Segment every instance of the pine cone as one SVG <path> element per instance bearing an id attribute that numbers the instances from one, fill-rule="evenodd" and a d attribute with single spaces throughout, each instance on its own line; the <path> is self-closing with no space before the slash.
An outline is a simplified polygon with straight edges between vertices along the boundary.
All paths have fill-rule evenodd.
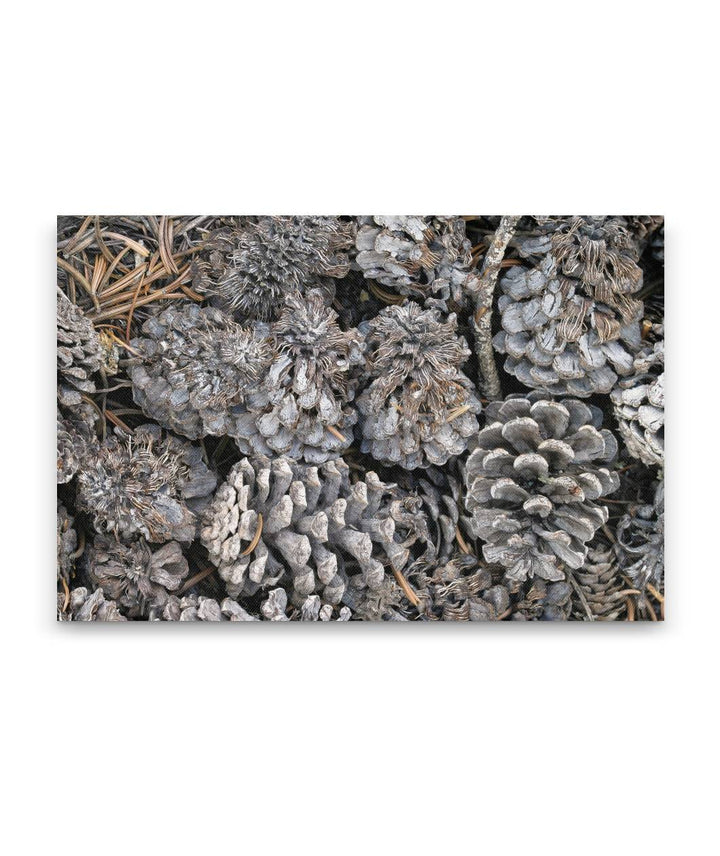
<path id="1" fill-rule="evenodd" d="M 74 528 L 74 521 L 63 504 L 57 501 L 57 576 L 58 580 L 62 577 L 65 581 L 69 580 L 75 565 L 75 555 L 77 548 L 77 534 Z"/>
<path id="2" fill-rule="evenodd" d="M 255 621 L 259 619 L 249 614 L 239 603 L 230 598 L 226 598 L 220 603 L 214 599 L 193 594 L 180 598 L 171 596 L 162 612 L 162 616 L 155 617 L 151 615 L 151 620 L 178 621 L 205 621 L 209 622 L 230 621 Z"/>
<path id="3" fill-rule="evenodd" d="M 153 552 L 144 538 L 127 545 L 98 534 L 87 552 L 87 569 L 90 579 L 102 590 L 108 599 L 112 599 L 129 618 L 145 618 L 150 609 L 162 610 L 167 603 L 170 594 L 178 590 L 189 573 L 189 567 L 178 542 L 171 541 Z"/>
<path id="4" fill-rule="evenodd" d="M 77 410 L 67 411 L 67 417 L 57 407 L 57 484 L 67 483 L 72 479 L 87 456 L 96 453 L 99 446 L 93 423 L 89 420 L 93 410 L 83 403 Z"/>
<path id="5" fill-rule="evenodd" d="M 483 555 L 488 562 L 502 564 L 508 579 L 521 581 L 530 576 L 551 581 L 563 580 L 565 566 L 575 569 L 582 567 L 587 553 L 586 544 L 608 517 L 607 508 L 595 502 L 620 486 L 617 474 L 597 465 L 613 460 L 617 452 L 617 442 L 609 431 L 601 428 L 601 411 L 576 400 L 550 401 L 532 393 L 526 397 L 511 396 L 504 402 L 493 402 L 488 406 L 486 427 L 477 435 L 477 447 L 468 458 L 465 469 L 466 507 L 472 516 L 468 523 L 473 535 L 484 540 Z"/>
<path id="6" fill-rule="evenodd" d="M 57 599 L 57 621 L 126 621 L 127 619 L 122 615 L 117 606 L 112 600 L 106 600 L 103 593 L 100 589 L 90 594 L 86 588 L 82 587 L 70 590 L 69 599 L 65 594 L 59 593 Z"/>
<path id="7" fill-rule="evenodd" d="M 664 466 L 664 328 L 656 325 L 653 330 L 654 344 L 649 344 L 638 354 L 633 363 L 634 373 L 631 377 L 621 380 L 611 394 L 619 430 L 628 452 L 648 465 Z"/>
<path id="8" fill-rule="evenodd" d="M 320 593 L 324 602 L 333 605 L 340 603 L 350 579 L 357 588 L 379 588 L 384 578 L 383 561 L 402 569 L 409 556 L 408 536 L 392 517 L 393 486 L 383 484 L 373 472 L 368 472 L 363 480 L 351 485 L 348 466 L 343 460 L 329 461 L 317 467 L 300 464 L 283 457 L 272 459 L 260 457 L 252 461 L 244 459 L 234 466 L 225 482 L 217 491 L 212 503 L 202 516 L 200 538 L 232 596 L 255 593 L 260 587 L 267 589 L 291 574 L 294 604 L 299 605 L 309 594 Z"/>
<path id="9" fill-rule="evenodd" d="M 218 309 L 189 304 L 169 308 L 144 323 L 141 337 L 133 339 L 130 345 L 143 356 L 132 361 L 129 372 L 133 385 L 133 398 L 148 417 L 156 420 L 163 426 L 191 439 L 212 435 L 237 434 L 239 421 L 245 413 L 244 401 L 248 393 L 257 385 L 271 363 L 272 349 L 269 341 L 255 331 L 242 328 Z"/>
<path id="10" fill-rule="evenodd" d="M 508 355 L 504 368 L 528 387 L 544 390 L 554 395 L 570 394 L 581 397 L 610 392 L 619 376 L 631 373 L 633 355 L 641 347 L 639 321 L 643 304 L 632 296 L 642 286 L 642 272 L 638 264 L 639 246 L 620 218 L 574 218 L 548 222 L 546 235 L 518 244 L 519 254 L 531 257 L 542 251 L 547 251 L 534 268 L 512 266 L 500 283 L 503 293 L 498 302 L 503 329 L 492 339 L 496 350 Z"/>
<path id="11" fill-rule="evenodd" d="M 619 575 L 613 549 L 599 536 L 589 547 L 587 558 L 583 567 L 572 574 L 582 594 L 582 598 L 573 591 L 573 618 L 577 620 L 594 620 L 613 621 L 622 618 L 626 610 L 625 599 L 616 597 L 618 592 L 628 587 Z"/>
<path id="12" fill-rule="evenodd" d="M 193 511 L 215 488 L 216 478 L 203 462 L 201 450 L 170 435 L 164 436 L 156 425 L 143 425 L 128 437 L 119 432 L 107 438 L 95 455 L 87 458 L 77 476 L 78 491 L 77 500 L 78 508 L 92 514 L 98 531 L 105 530 L 124 540 L 131 540 L 141 535 L 149 541 L 158 543 L 173 540 L 188 542 L 195 537 L 196 517 Z"/>
<path id="13" fill-rule="evenodd" d="M 418 298 L 429 307 L 436 307 L 447 311 L 450 300 L 459 308 L 464 304 L 466 293 L 477 289 L 479 282 L 477 274 L 472 270 L 471 244 L 466 236 L 464 219 L 457 217 L 394 216 L 359 217 L 359 226 L 356 242 L 358 253 L 356 261 L 366 277 L 394 289 L 397 293 Z"/>
<path id="14" fill-rule="evenodd" d="M 356 226 L 354 222 L 335 217 L 258 217 L 235 219 L 232 225 L 214 231 L 209 237 L 206 250 L 196 258 L 193 264 L 194 288 L 214 298 L 227 312 L 239 312 L 245 318 L 271 320 L 282 307 L 287 294 L 294 291 L 302 293 L 309 288 L 322 288 L 329 302 L 332 297 L 333 287 L 326 277 L 341 278 L 351 269 L 348 253 L 354 242 Z"/>
<path id="15" fill-rule="evenodd" d="M 539 577 L 525 583 L 518 582 L 510 585 L 512 604 L 512 612 L 511 619 L 515 621 L 561 621 L 566 620 L 570 617 L 572 605 L 571 597 L 572 589 L 569 583 L 565 581 L 547 582 Z"/>
<path id="16" fill-rule="evenodd" d="M 649 582 L 661 593 L 664 589 L 664 479 L 657 483 L 653 503 L 634 508 L 633 513 L 624 515 L 618 523 L 616 550 L 621 567 L 636 587 L 643 591 Z"/>
<path id="17" fill-rule="evenodd" d="M 95 383 L 91 376 L 100 369 L 102 362 L 102 346 L 92 324 L 85 316 L 82 310 L 68 299 L 58 287 L 57 292 L 57 365 L 58 379 L 64 399 L 62 403 L 70 406 L 81 403 L 80 392 L 90 393 L 95 391 Z"/>
<path id="18" fill-rule="evenodd" d="M 462 454 L 479 424 L 474 416 L 482 410 L 473 385 L 460 369 L 470 355 L 465 340 L 456 334 L 457 318 L 453 313 L 444 322 L 437 310 L 424 311 L 412 301 L 400 306 L 388 307 L 360 330 L 367 333 L 367 380 L 371 381 L 356 402 L 362 418 L 362 450 L 385 464 L 398 464 L 407 469 L 445 464 L 451 456 Z"/>
<path id="19" fill-rule="evenodd" d="M 336 313 L 324 305 L 322 294 L 317 290 L 310 290 L 306 297 L 289 295 L 279 321 L 272 328 L 276 343 L 276 355 L 259 388 L 248 397 L 247 407 L 251 414 L 240 420 L 234 436 L 242 454 L 285 455 L 318 464 L 338 455 L 351 445 L 357 414 L 348 404 L 353 400 L 358 381 L 358 366 L 363 362 L 361 338 L 355 329 L 344 333 L 338 326 Z"/>

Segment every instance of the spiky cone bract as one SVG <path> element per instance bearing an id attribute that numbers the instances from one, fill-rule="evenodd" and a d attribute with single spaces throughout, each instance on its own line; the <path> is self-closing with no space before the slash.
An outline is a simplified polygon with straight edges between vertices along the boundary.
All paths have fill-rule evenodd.
<path id="1" fill-rule="evenodd" d="M 261 381 L 270 366 L 274 354 L 270 339 L 255 327 L 244 328 L 218 309 L 188 304 L 170 307 L 144 321 L 140 336 L 132 340 L 131 345 L 138 355 L 132 359 L 128 372 L 133 385 L 133 398 L 147 416 L 159 422 L 162 426 L 191 439 L 208 436 L 235 435 L 238 431 L 238 422 L 246 412 L 245 400 Z"/>
<path id="2" fill-rule="evenodd" d="M 473 535 L 483 540 L 483 554 L 486 560 L 504 566 L 508 579 L 522 581 L 531 576 L 554 582 L 564 579 L 566 566 L 573 569 L 581 568 L 587 554 L 587 543 L 608 519 L 608 510 L 600 501 L 619 486 L 619 477 L 606 466 L 617 456 L 617 442 L 609 430 L 601 428 L 602 414 L 598 409 L 575 399 L 549 400 L 535 392 L 525 396 L 511 396 L 503 402 L 491 402 L 486 411 L 486 426 L 478 434 L 476 444 L 465 465 L 466 508 L 470 515 L 468 526 Z"/>
<path id="3" fill-rule="evenodd" d="M 526 386 L 555 395 L 570 395 L 584 398 L 596 393 L 609 393 L 619 377 L 631 373 L 633 357 L 641 345 L 640 319 L 643 305 L 635 296 L 642 284 L 642 271 L 638 263 L 641 248 L 621 218 L 549 218 L 542 235 L 517 245 L 518 251 L 534 263 L 534 267 L 514 266 L 500 279 L 501 296 L 498 302 L 502 330 L 492 340 L 497 351 L 507 355 L 503 368 Z"/>
<path id="4" fill-rule="evenodd" d="M 202 449 L 168 434 L 164 434 L 157 425 L 148 424 L 138 427 L 130 437 L 120 430 L 107 438 L 94 454 L 87 458 L 77 476 L 77 507 L 90 514 L 98 531 L 112 533 L 122 540 L 132 540 L 141 536 L 153 543 L 162 543 L 172 540 L 189 543 L 195 536 L 197 520 L 195 512 L 214 489 L 217 479 L 202 460 Z"/>
<path id="5" fill-rule="evenodd" d="M 354 245 L 355 224 L 352 220 L 335 217 L 278 216 L 233 218 L 231 222 L 211 232 L 202 252 L 196 256 L 192 266 L 194 288 L 209 297 L 227 311 L 248 319 L 273 320 L 281 310 L 288 293 L 320 288 L 329 304 L 333 294 L 332 279 L 344 277 L 350 269 L 349 251 Z"/>
<path id="6" fill-rule="evenodd" d="M 200 537 L 231 596 L 248 594 L 280 584 L 290 591 L 293 602 L 299 606 L 308 595 L 319 594 L 324 604 L 339 605 L 349 584 L 359 589 L 380 587 L 385 575 L 385 564 L 401 569 L 407 561 L 412 537 L 392 515 L 393 486 L 383 484 L 373 472 L 366 473 L 364 479 L 351 484 L 348 465 L 341 459 L 314 466 L 282 458 L 258 458 L 240 460 L 232 469 L 227 479 L 218 489 L 211 504 L 202 515 Z"/>
<path id="7" fill-rule="evenodd" d="M 356 263 L 366 277 L 392 289 L 393 293 L 410 296 L 424 302 L 428 308 L 436 307 L 446 311 L 454 307 L 457 311 L 465 304 L 467 295 L 477 289 L 478 277 L 472 266 L 471 244 L 466 236 L 464 220 L 459 217 L 433 216 L 363 216 L 358 218 L 359 225 L 356 242 L 357 250 Z"/>
<path id="8" fill-rule="evenodd" d="M 359 370 L 363 363 L 363 340 L 356 330 L 342 331 L 338 325 L 336 312 L 326 306 L 319 290 L 310 290 L 307 295 L 289 295 L 279 319 L 271 328 L 274 345 L 274 356 L 262 380 L 248 396 L 246 403 L 248 413 L 238 419 L 234 437 L 242 454 L 284 455 L 317 464 L 338 456 L 351 445 L 357 414 L 353 402 L 358 384 Z"/>
<path id="9" fill-rule="evenodd" d="M 356 403 L 361 416 L 362 449 L 380 462 L 409 469 L 445 464 L 450 458 L 464 452 L 478 425 L 476 417 L 482 408 L 474 386 L 461 369 L 470 355 L 465 339 L 457 335 L 457 317 L 452 313 L 445 320 L 437 310 L 422 310 L 415 302 L 409 301 L 402 305 L 389 307 L 359 329 L 366 334 L 366 370 L 363 390 Z"/>

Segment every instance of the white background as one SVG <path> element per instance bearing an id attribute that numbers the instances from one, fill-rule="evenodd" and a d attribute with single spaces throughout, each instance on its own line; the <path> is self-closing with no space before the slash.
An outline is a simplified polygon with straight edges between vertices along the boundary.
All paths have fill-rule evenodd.
<path id="1" fill-rule="evenodd" d="M 717 463 L 718 317 L 717 30 L 704 3 L 443 3 L 398 2 L 260 4 L 64 2 L 15 4 L 4 12 L 2 77 L 5 94 L 2 168 L 3 524 L 2 643 L 5 836 L 9 853 L 91 854 L 229 852 L 454 853 L 469 847 L 491 853 L 709 853 L 717 760 L 718 476 Z M 667 218 L 668 467 L 667 620 L 663 625 L 473 626 L 56 626 L 53 618 L 53 221 L 56 213 L 427 213 L 664 213 Z"/>

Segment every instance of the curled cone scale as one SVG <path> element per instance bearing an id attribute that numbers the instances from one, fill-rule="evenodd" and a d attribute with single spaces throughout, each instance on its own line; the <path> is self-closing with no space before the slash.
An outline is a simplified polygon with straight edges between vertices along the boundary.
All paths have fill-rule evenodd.
<path id="1" fill-rule="evenodd" d="M 385 464 L 397 464 L 407 469 L 445 464 L 451 456 L 460 455 L 467 447 L 468 439 L 476 432 L 481 405 L 472 383 L 460 369 L 471 354 L 464 339 L 457 335 L 457 318 L 451 313 L 445 321 L 437 310 L 424 310 L 409 300 L 404 305 L 388 307 L 360 329 L 366 333 L 367 349 L 365 387 L 357 402 L 362 424 L 362 450 Z"/>
<path id="2" fill-rule="evenodd" d="M 472 534 L 485 542 L 482 549 L 486 561 L 504 566 L 507 579 L 522 581 L 532 576 L 551 581 L 563 580 L 565 567 L 581 569 L 587 554 L 587 544 L 600 526 L 607 522 L 608 512 L 600 500 L 619 486 L 619 477 L 605 466 L 617 455 L 617 443 L 610 431 L 601 428 L 601 411 L 577 400 L 567 399 L 558 402 L 544 399 L 536 393 L 527 397 L 511 396 L 504 402 L 492 402 L 487 409 L 486 427 L 478 433 L 476 446 L 465 465 L 466 507 L 471 516 L 468 522 Z"/>

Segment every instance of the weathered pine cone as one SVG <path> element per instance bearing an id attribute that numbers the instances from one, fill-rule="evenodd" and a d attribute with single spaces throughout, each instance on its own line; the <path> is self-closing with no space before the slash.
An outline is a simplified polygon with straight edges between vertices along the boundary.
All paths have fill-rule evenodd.
<path id="1" fill-rule="evenodd" d="M 502 328 L 493 341 L 495 348 L 507 356 L 504 369 L 527 386 L 556 395 L 569 394 L 580 397 L 610 392 L 619 376 L 632 372 L 633 356 L 641 346 L 639 321 L 643 304 L 632 296 L 642 286 L 642 272 L 638 264 L 639 246 L 620 218 L 572 218 L 548 221 L 547 234 L 518 245 L 518 252 L 534 259 L 536 253 L 545 252 L 534 268 L 513 265 L 499 282 L 503 293 L 498 302 Z"/>
<path id="2" fill-rule="evenodd" d="M 168 602 L 169 595 L 177 591 L 189 574 L 189 567 L 179 544 L 173 540 L 153 552 L 144 538 L 129 544 L 125 544 L 98 534 L 86 553 L 87 572 L 90 578 L 104 593 L 107 598 L 115 601 L 124 614 L 131 618 L 145 618 L 151 609 L 162 610 Z"/>
<path id="3" fill-rule="evenodd" d="M 664 466 L 664 328 L 656 325 L 651 334 L 655 341 L 643 349 L 634 360 L 632 376 L 619 381 L 611 396 L 620 433 L 630 454 L 648 465 Z"/>
<path id="4" fill-rule="evenodd" d="M 585 563 L 581 569 L 573 572 L 574 579 L 582 593 L 582 597 L 573 591 L 572 617 L 577 620 L 591 620 L 612 621 L 621 619 L 626 611 L 625 598 L 616 596 L 627 586 L 618 573 L 618 567 L 613 548 L 598 536 L 590 545 Z"/>
<path id="5" fill-rule="evenodd" d="M 244 318 L 272 320 L 281 309 L 289 292 L 303 292 L 310 288 L 322 288 L 329 302 L 332 297 L 333 290 L 330 278 L 342 278 L 350 269 L 349 253 L 354 243 L 356 226 L 353 221 L 336 217 L 269 217 L 237 218 L 232 224 L 216 230 L 210 234 L 205 250 L 197 256 L 193 264 L 194 288 L 209 296 L 228 312 L 237 312 Z"/>
<path id="6" fill-rule="evenodd" d="M 257 386 L 270 364 L 273 354 L 269 340 L 253 329 L 245 329 L 214 307 L 201 308 L 194 304 L 169 307 L 144 323 L 141 336 L 132 340 L 131 345 L 141 356 L 131 361 L 129 372 L 133 385 L 133 398 L 147 416 L 156 420 L 163 426 L 191 439 L 237 433 L 238 419 L 245 413 L 244 402 L 247 395 Z"/>
<path id="7" fill-rule="evenodd" d="M 564 621 L 570 617 L 572 606 L 572 589 L 570 584 L 565 580 L 550 582 L 538 577 L 526 582 L 509 581 L 508 586 L 511 596 L 511 621 Z"/>
<path id="8" fill-rule="evenodd" d="M 160 543 L 172 540 L 188 542 L 194 539 L 196 527 L 196 516 L 192 509 L 198 510 L 203 501 L 215 488 L 217 479 L 202 460 L 202 450 L 171 435 L 163 436 L 160 428 L 154 425 L 145 425 L 137 428 L 130 437 L 120 432 L 107 438 L 94 455 L 86 459 L 77 475 L 77 507 L 92 514 L 97 531 L 114 532 L 117 537 L 127 541 L 143 535 L 150 542 Z"/>
<path id="9" fill-rule="evenodd" d="M 258 618 L 248 613 L 241 605 L 231 598 L 226 598 L 220 603 L 215 599 L 193 594 L 189 594 L 181 598 L 171 596 L 159 616 L 151 613 L 151 620 L 216 622 L 225 621 L 258 621 Z"/>
<path id="10" fill-rule="evenodd" d="M 351 579 L 356 588 L 379 588 L 384 578 L 384 562 L 401 569 L 408 559 L 413 536 L 405 530 L 401 514 L 397 521 L 393 516 L 393 487 L 383 484 L 373 472 L 366 473 L 364 480 L 351 485 L 348 466 L 343 460 L 329 461 L 318 467 L 301 464 L 282 457 L 271 459 L 260 457 L 252 461 L 246 458 L 235 465 L 202 516 L 200 537 L 231 596 L 254 593 L 260 588 L 267 589 L 288 577 L 292 584 L 292 601 L 299 606 L 309 594 L 320 594 L 324 603 L 339 604 Z"/>
<path id="11" fill-rule="evenodd" d="M 479 282 L 477 274 L 472 270 L 471 244 L 466 236 L 464 219 L 457 217 L 416 216 L 361 216 L 359 222 L 356 244 L 358 251 L 356 262 L 365 276 L 393 289 L 398 293 L 418 298 L 429 306 L 447 310 L 451 300 L 458 309 L 464 304 L 467 293 L 477 290 Z"/>
<path id="12" fill-rule="evenodd" d="M 77 546 L 77 534 L 74 528 L 74 521 L 63 504 L 57 501 L 57 579 L 63 578 L 68 582 L 74 569 Z"/>
<path id="13" fill-rule="evenodd" d="M 369 384 L 358 398 L 357 405 L 361 415 L 362 433 L 362 450 L 385 464 L 396 464 L 408 469 L 446 463 L 450 457 L 462 454 L 478 426 L 476 416 L 482 408 L 472 383 L 460 369 L 470 355 L 465 340 L 457 335 L 457 317 L 452 313 L 444 321 L 437 310 L 424 310 L 409 300 L 404 305 L 388 307 L 375 318 L 359 328 L 366 333 L 366 380 Z"/>
<path id="14" fill-rule="evenodd" d="M 318 464 L 339 455 L 351 444 L 357 415 L 352 403 L 358 383 L 359 367 L 363 361 L 361 336 L 354 330 L 343 332 L 337 324 L 337 314 L 325 305 L 319 290 L 310 290 L 306 296 L 290 295 L 279 320 L 272 327 L 276 349 L 274 358 L 257 389 L 248 396 L 246 405 L 250 413 L 238 418 L 234 436 L 242 454 L 285 455 Z"/>
<path id="15" fill-rule="evenodd" d="M 617 539 L 616 552 L 623 572 L 629 577 L 637 588 L 643 591 L 649 582 L 659 591 L 663 591 L 664 585 L 664 481 L 660 480 L 657 485 L 653 502 L 633 509 L 632 513 L 625 514 L 618 523 L 616 534 Z"/>
<path id="16" fill-rule="evenodd" d="M 601 428 L 601 411 L 572 398 L 557 402 L 544 399 L 535 392 L 526 397 L 511 396 L 503 402 L 493 402 L 488 406 L 486 426 L 477 436 L 477 446 L 468 458 L 465 468 L 466 507 L 471 516 L 468 525 L 473 535 L 484 540 L 483 553 L 486 561 L 504 566 L 507 579 L 522 581 L 529 577 L 538 577 L 550 581 L 563 580 L 565 567 L 581 569 L 587 554 L 586 544 L 608 517 L 607 508 L 596 501 L 619 487 L 618 475 L 601 465 L 613 460 L 617 453 L 617 442 L 609 431 Z"/>
<path id="17" fill-rule="evenodd" d="M 99 370 L 102 364 L 102 346 L 93 326 L 80 308 L 71 302 L 61 290 L 57 287 L 57 368 L 59 389 L 58 393 L 61 403 L 67 406 L 80 405 L 81 399 L 80 392 L 89 393 L 96 391 L 95 383 L 92 376 Z"/>
<path id="18" fill-rule="evenodd" d="M 90 594 L 86 587 L 81 587 L 70 590 L 69 596 L 60 592 L 57 597 L 57 620 L 62 621 L 127 621 L 126 617 L 122 614 L 114 602 L 105 598 L 103 591 L 99 589 Z"/>
<path id="19" fill-rule="evenodd" d="M 63 484 L 69 482 L 77 472 L 84 459 L 97 451 L 99 445 L 92 418 L 92 408 L 82 403 L 78 408 L 65 411 L 65 415 L 57 406 L 57 428 L 56 432 L 57 454 L 57 484 Z"/>

